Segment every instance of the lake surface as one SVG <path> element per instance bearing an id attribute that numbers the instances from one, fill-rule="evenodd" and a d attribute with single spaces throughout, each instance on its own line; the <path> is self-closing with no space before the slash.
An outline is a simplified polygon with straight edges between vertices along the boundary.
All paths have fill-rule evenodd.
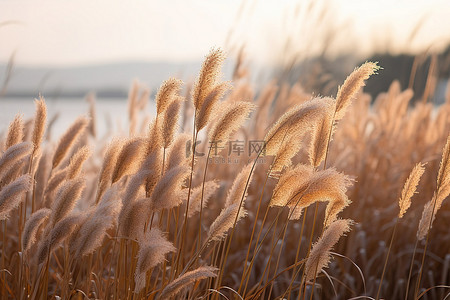
<path id="1" fill-rule="evenodd" d="M 96 109 L 97 131 L 98 137 L 102 137 L 110 130 L 114 131 L 128 129 L 128 103 L 126 99 L 112 98 L 98 98 L 96 101 Z M 47 120 L 49 121 L 58 113 L 58 118 L 52 128 L 52 139 L 59 137 L 72 123 L 79 115 L 88 115 L 89 109 L 89 102 L 82 98 L 65 98 L 57 100 L 46 100 L 47 108 Z M 34 116 L 35 112 L 34 98 L 0 98 L 0 132 L 5 132 L 17 113 L 23 114 L 24 121 Z M 153 101 L 149 101 L 147 106 L 145 112 L 151 115 L 155 115 L 156 109 Z"/>

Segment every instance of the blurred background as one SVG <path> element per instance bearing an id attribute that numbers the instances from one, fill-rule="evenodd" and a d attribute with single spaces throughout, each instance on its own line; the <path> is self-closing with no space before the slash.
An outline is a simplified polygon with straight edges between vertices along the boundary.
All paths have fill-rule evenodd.
<path id="1" fill-rule="evenodd" d="M 62 1 L 0 1 L 0 98 L 3 108 L 0 114 L 2 130 L 18 110 L 31 115 L 34 110 L 31 100 L 42 94 L 55 112 L 69 106 L 74 116 L 87 107 L 87 103 L 79 104 L 88 92 L 95 92 L 98 100 L 99 110 L 114 116 L 122 112 L 130 85 L 136 78 L 154 94 L 162 81 L 174 75 L 189 83 L 194 80 L 204 57 L 212 47 L 220 47 L 226 51 L 228 58 L 225 69 L 225 79 L 245 78 L 257 91 L 273 78 L 278 82 L 300 83 L 306 91 L 322 95 L 335 95 L 338 86 L 356 66 L 367 60 L 377 61 L 384 69 L 369 81 L 366 90 L 374 96 L 381 91 L 386 91 L 393 79 L 399 80 L 402 87 L 414 89 L 416 99 L 426 98 L 438 104 L 443 102 L 450 69 L 450 1 L 442 0 L 415 1 L 361 0 L 327 1 L 295 0 L 237 0 L 217 1 L 195 0 L 139 1 L 135 3 L 103 1 Z M 238 75 L 235 66 L 240 66 Z M 427 83 L 431 88 L 424 90 Z"/>

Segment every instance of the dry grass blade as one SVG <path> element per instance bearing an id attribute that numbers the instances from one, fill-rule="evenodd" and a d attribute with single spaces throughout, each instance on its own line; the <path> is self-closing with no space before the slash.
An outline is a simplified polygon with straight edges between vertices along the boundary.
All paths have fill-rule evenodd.
<path id="1" fill-rule="evenodd" d="M 214 277 L 218 276 L 214 273 L 218 270 L 216 268 L 209 266 L 204 266 L 188 272 L 182 275 L 173 281 L 164 288 L 160 295 L 160 299 L 169 299 L 177 295 L 185 288 L 191 284 L 196 282 L 198 280 L 204 279 L 210 277 Z"/>
<path id="2" fill-rule="evenodd" d="M 31 187 L 31 179 L 30 175 L 26 174 L 21 176 L 12 182 L 2 188 L 0 192 L 0 220 L 4 220 L 7 219 L 11 211 L 15 208 L 22 202 L 24 198 L 22 197 Z"/>
<path id="3" fill-rule="evenodd" d="M 86 128 L 90 121 L 85 117 L 79 117 L 64 134 L 61 138 L 55 151 L 52 163 L 53 168 L 56 168 L 64 158 L 66 154 L 67 154 L 71 147 L 84 132 Z"/>
<path id="4" fill-rule="evenodd" d="M 45 208 L 38 210 L 32 214 L 30 216 L 25 224 L 22 237 L 22 246 L 24 252 L 28 251 L 35 242 L 36 240 L 36 235 L 40 226 L 47 220 L 52 210 Z"/>
<path id="5" fill-rule="evenodd" d="M 146 281 L 146 272 L 161 263 L 165 261 L 165 255 L 171 252 L 175 252 L 176 249 L 171 242 L 170 242 L 165 238 L 160 230 L 156 228 L 152 228 L 151 230 L 146 233 L 144 238 L 140 245 L 140 249 L 138 253 L 138 259 L 135 274 L 135 292 L 138 293 L 145 287 Z"/>
<path id="6" fill-rule="evenodd" d="M 398 217 L 401 219 L 411 204 L 411 199 L 414 194 L 415 193 L 420 180 L 425 170 L 423 163 L 418 163 L 413 169 L 410 174 L 404 185 L 399 202 L 400 211 Z"/>
<path id="7" fill-rule="evenodd" d="M 308 281 L 312 280 L 321 270 L 327 266 L 330 260 L 330 252 L 332 248 L 339 240 L 341 236 L 350 231 L 350 227 L 354 222 L 351 220 L 346 219 L 342 220 L 338 220 L 334 222 L 325 230 L 323 234 L 320 238 L 313 246 L 310 254 L 306 262 L 305 269 L 305 280 Z"/>

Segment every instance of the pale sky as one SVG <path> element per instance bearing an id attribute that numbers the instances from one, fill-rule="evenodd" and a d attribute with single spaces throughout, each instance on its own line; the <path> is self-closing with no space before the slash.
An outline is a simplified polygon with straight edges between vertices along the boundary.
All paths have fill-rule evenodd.
<path id="1" fill-rule="evenodd" d="M 450 0 L 409 1 L 405 0 L 325 0 L 315 1 L 316 6 L 311 7 L 311 0 L 263 0 L 259 1 L 223 0 L 208 0 L 114 1 L 10 1 L 0 0 L 0 63 L 5 63 L 15 52 L 15 64 L 52 65 L 52 66 L 97 64 L 118 61 L 158 60 L 173 61 L 199 60 L 213 47 L 221 47 L 230 52 L 245 43 L 247 56 L 253 59 L 270 63 L 282 62 L 288 54 L 296 53 L 304 56 L 316 54 L 327 44 L 330 54 L 344 50 L 364 56 L 375 48 L 396 51 L 422 51 L 427 48 L 438 49 L 447 45 L 450 40 Z M 410 36 L 419 21 L 422 25 L 411 42 Z M 289 36 L 291 40 L 289 50 L 285 46 Z"/>

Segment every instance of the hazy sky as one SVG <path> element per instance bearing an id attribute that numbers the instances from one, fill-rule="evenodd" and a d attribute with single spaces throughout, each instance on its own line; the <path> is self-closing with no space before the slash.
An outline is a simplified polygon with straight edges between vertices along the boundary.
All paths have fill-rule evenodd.
<path id="1" fill-rule="evenodd" d="M 408 51 L 423 50 L 430 46 L 436 48 L 444 46 L 450 39 L 450 0 L 404 1 L 372 0 L 315 1 L 316 5 L 311 7 L 311 1 L 268 0 L 258 1 L 224 0 L 209 0 L 119 1 L 0 1 L 0 62 L 6 62 L 15 52 L 15 62 L 19 64 L 48 65 L 74 65 L 129 60 L 157 60 L 178 61 L 200 59 L 214 46 L 235 49 L 246 43 L 247 55 L 255 59 L 270 62 L 278 62 L 289 53 L 315 54 L 326 47 L 328 55 L 344 49 L 365 55 L 374 48 L 388 49 L 394 51 Z M 411 41 L 411 34 L 418 23 L 423 24 Z"/>

